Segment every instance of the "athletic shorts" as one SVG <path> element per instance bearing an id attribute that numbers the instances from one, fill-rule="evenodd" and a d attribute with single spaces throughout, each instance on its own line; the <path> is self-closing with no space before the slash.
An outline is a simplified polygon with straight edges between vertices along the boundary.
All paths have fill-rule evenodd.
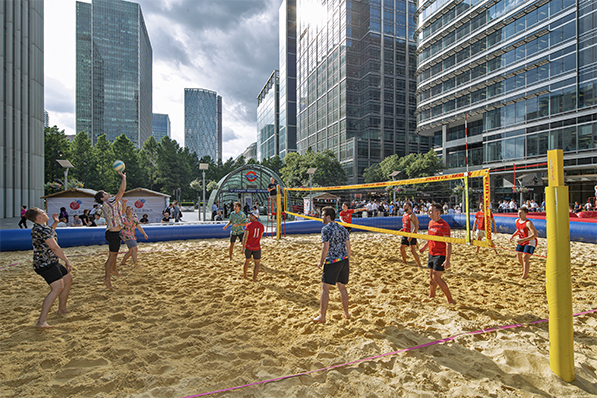
<path id="1" fill-rule="evenodd" d="M 478 228 L 475 232 L 475 236 L 478 240 L 482 239 L 485 235 L 485 231 L 484 230 L 480 230 Z"/>
<path id="2" fill-rule="evenodd" d="M 261 258 L 261 249 L 254 251 L 250 250 L 245 248 L 245 257 L 246 259 L 250 259 L 252 256 L 254 260 L 260 260 Z"/>
<path id="3" fill-rule="evenodd" d="M 120 248 L 121 242 L 120 231 L 106 231 L 105 234 L 105 238 L 108 243 L 109 247 L 109 252 L 114 253 L 118 253 Z"/>
<path id="4" fill-rule="evenodd" d="M 417 241 L 416 238 L 412 238 L 409 242 L 407 237 L 402 237 L 401 241 L 401 245 L 411 246 L 415 246 L 417 245 Z"/>
<path id="5" fill-rule="evenodd" d="M 242 242 L 244 235 L 244 234 L 237 235 L 233 234 L 231 234 L 230 237 L 230 243 L 234 243 L 238 238 L 239 242 Z"/>
<path id="6" fill-rule="evenodd" d="M 133 239 L 129 240 L 125 240 L 125 243 L 129 249 L 137 246 L 138 245 L 136 240 L 132 240 Z"/>
<path id="7" fill-rule="evenodd" d="M 345 259 L 338 262 L 328 264 L 324 264 L 322 277 L 321 281 L 327 284 L 334 285 L 339 282 L 343 284 L 347 284 L 349 280 L 349 259 Z"/>
<path id="8" fill-rule="evenodd" d="M 61 279 L 68 274 L 68 270 L 64 266 L 57 262 L 42 268 L 35 269 L 35 271 L 38 275 L 42 276 L 49 285 L 54 282 Z"/>
<path id="9" fill-rule="evenodd" d="M 517 244 L 516 251 L 517 252 L 532 254 L 534 253 L 535 247 L 530 245 L 524 245 Z"/>
<path id="10" fill-rule="evenodd" d="M 433 270 L 436 271 L 441 271 L 441 272 L 445 271 L 443 264 L 445 263 L 446 257 L 447 256 L 435 256 L 429 255 L 428 262 L 428 268 Z"/>

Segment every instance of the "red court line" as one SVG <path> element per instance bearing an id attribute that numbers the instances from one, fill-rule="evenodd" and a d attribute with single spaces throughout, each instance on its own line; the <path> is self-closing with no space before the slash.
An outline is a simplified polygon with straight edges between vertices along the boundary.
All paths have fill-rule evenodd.
<path id="1" fill-rule="evenodd" d="M 516 250 L 505 248 L 497 246 L 491 246 L 493 247 L 501 250 L 508 251 L 512 252 L 517 253 Z M 533 256 L 544 258 L 546 259 L 548 257 L 543 255 L 533 253 L 533 254 L 530 255 Z"/>
<path id="2" fill-rule="evenodd" d="M 210 395 L 222 392 L 225 392 L 258 385 L 310 374 L 317 372 L 324 371 L 347 366 L 373 360 L 392 355 L 447 342 L 454 340 L 458 337 L 466 335 L 472 335 L 483 334 L 503 330 L 527 326 L 540 323 L 546 322 L 550 319 L 543 319 L 524 324 L 521 323 L 501 326 L 461 333 L 453 336 L 423 344 L 399 350 L 349 362 L 300 373 L 252 383 L 213 391 L 194 395 L 185 396 L 180 398 L 193 398 Z M 591 313 L 597 312 L 597 309 L 593 309 L 572 315 L 574 317 Z"/>

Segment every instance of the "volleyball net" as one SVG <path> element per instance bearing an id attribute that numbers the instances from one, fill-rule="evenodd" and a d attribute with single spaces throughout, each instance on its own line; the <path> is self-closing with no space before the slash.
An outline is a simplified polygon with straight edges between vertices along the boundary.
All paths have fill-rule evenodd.
<path id="1" fill-rule="evenodd" d="M 324 207 L 331 206 L 336 210 L 336 221 L 343 226 L 361 230 L 421 239 L 486 247 L 492 247 L 490 204 L 490 188 L 489 169 L 475 171 L 411 179 L 354 185 L 319 187 L 284 188 L 284 210 L 286 215 L 300 219 L 321 220 L 321 212 Z M 463 207 L 460 211 L 452 209 L 450 213 L 465 215 L 466 232 L 449 237 L 431 236 L 421 232 L 414 233 L 403 230 L 403 206 L 405 202 L 414 203 L 413 211 L 419 220 L 419 231 L 427 229 L 429 219 L 427 215 L 429 204 L 438 203 L 443 206 L 449 203 L 461 203 Z M 486 240 L 482 241 L 473 239 L 470 222 L 473 202 L 478 209 L 481 203 L 484 215 L 484 229 Z M 347 204 L 350 211 L 342 217 L 343 204 Z M 471 189 L 473 185 L 478 188 Z"/>

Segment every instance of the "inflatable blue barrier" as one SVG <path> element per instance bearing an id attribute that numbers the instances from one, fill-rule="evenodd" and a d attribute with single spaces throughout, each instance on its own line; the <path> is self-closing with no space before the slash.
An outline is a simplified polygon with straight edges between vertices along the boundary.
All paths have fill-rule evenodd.
<path id="1" fill-rule="evenodd" d="M 190 225 L 167 225 L 145 226 L 144 229 L 149 236 L 148 242 L 155 242 L 177 240 L 229 238 L 230 230 L 222 230 L 223 224 L 192 224 Z M 57 228 L 58 241 L 62 248 L 78 246 L 103 245 L 107 243 L 104 237 L 105 229 L 100 227 L 94 228 Z M 9 251 L 21 251 L 32 250 L 31 238 L 29 229 L 11 229 L 7 230 L 0 230 L 0 252 Z M 576 241 L 597 244 L 597 223 L 577 221 L 570 221 L 570 241 Z M 402 229 L 402 217 L 373 217 L 369 218 L 353 218 L 353 224 L 396 230 Z M 320 233 L 323 224 L 319 221 L 309 220 L 286 222 L 285 230 L 287 235 Z M 515 230 L 515 218 L 497 216 L 495 220 L 498 233 L 512 234 Z M 466 218 L 465 214 L 448 214 L 441 217 L 454 229 L 464 229 Z M 532 219 L 540 237 L 546 237 L 546 221 L 541 219 Z M 425 215 L 418 216 L 421 230 L 425 230 L 431 218 Z M 144 237 L 136 230 L 136 235 L 139 242 L 145 242 Z M 470 215 L 471 229 L 475 216 Z"/>

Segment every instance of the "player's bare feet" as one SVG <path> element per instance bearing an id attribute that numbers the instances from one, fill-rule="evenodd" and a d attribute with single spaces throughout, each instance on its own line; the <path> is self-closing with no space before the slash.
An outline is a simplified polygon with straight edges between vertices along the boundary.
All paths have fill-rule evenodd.
<path id="1" fill-rule="evenodd" d="M 143 266 L 139 265 L 136 264 L 134 267 L 134 269 L 138 271 L 146 269 Z"/>
<path id="2" fill-rule="evenodd" d="M 49 325 L 47 322 L 39 323 L 40 322 L 36 323 L 35 327 L 40 329 L 44 329 L 53 328 L 53 326 Z"/>
<path id="3" fill-rule="evenodd" d="M 450 301 L 446 302 L 450 305 L 455 305 L 456 303 L 456 302 L 452 300 L 453 301 Z"/>
<path id="4" fill-rule="evenodd" d="M 63 310 L 58 310 L 57 313 L 59 315 L 64 315 L 72 312 L 66 309 Z"/>
<path id="5" fill-rule="evenodd" d="M 351 314 L 349 313 L 345 313 L 345 318 L 347 319 L 351 319 Z"/>
<path id="6" fill-rule="evenodd" d="M 105 285 L 108 289 L 113 290 L 113 287 L 112 287 L 110 279 L 104 278 L 104 283 Z"/>
<path id="7" fill-rule="evenodd" d="M 312 318 L 312 321 L 315 323 L 320 323 L 325 324 L 326 322 L 326 320 L 325 319 L 321 317 L 321 315 L 315 318 Z"/>

